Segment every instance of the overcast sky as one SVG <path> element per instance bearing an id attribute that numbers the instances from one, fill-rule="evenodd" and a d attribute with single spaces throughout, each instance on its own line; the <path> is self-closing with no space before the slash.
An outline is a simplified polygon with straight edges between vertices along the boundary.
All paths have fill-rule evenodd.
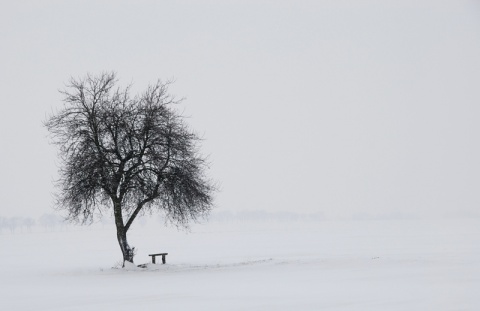
<path id="1" fill-rule="evenodd" d="M 349 217 L 355 214 L 437 216 L 479 214 L 480 199 L 480 2 L 474 1 L 129 1 L 3 1 L 0 13 L 0 216 L 37 215 L 52 211 L 52 182 L 56 177 L 56 152 L 49 142 L 41 121 L 62 102 L 58 91 L 71 76 L 76 77 L 113 69 L 125 84 L 132 82 L 138 90 L 159 78 L 177 80 L 170 90 L 179 97 L 187 97 L 181 107 L 192 127 L 204 136 L 203 149 L 212 162 L 210 176 L 222 185 L 216 199 L 217 211 L 234 211 L 254 209 L 308 213 L 322 212 L 328 217 Z"/>

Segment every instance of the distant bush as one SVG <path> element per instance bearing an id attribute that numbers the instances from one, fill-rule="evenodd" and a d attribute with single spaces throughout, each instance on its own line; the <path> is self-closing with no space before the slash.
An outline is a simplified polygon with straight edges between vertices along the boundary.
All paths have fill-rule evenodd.
<path id="1" fill-rule="evenodd" d="M 32 226 L 36 225 L 35 224 L 35 220 L 33 218 L 29 217 L 23 217 L 15 216 L 10 218 L 4 217 L 0 217 L 0 233 L 2 233 L 3 229 L 7 229 L 11 232 L 9 233 L 14 233 L 19 229 L 23 232 L 26 228 L 30 233 Z"/>

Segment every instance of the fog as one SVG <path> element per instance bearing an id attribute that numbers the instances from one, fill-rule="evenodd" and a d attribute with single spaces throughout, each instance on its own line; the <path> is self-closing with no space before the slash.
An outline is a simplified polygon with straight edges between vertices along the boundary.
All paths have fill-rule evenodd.
<path id="1" fill-rule="evenodd" d="M 480 200 L 480 126 L 479 119 L 480 45 L 480 5 L 474 1 L 304 1 L 81 1 L 48 1 L 3 2 L 0 14 L 0 102 L 0 216 L 37 216 L 52 212 L 52 193 L 58 162 L 55 148 L 50 145 L 42 121 L 62 103 L 59 91 L 69 78 L 109 70 L 116 70 L 123 84 L 135 83 L 133 89 L 140 90 L 158 79 L 175 80 L 170 92 L 185 99 L 179 107 L 192 127 L 204 138 L 202 149 L 212 163 L 209 175 L 221 185 L 216 201 L 217 211 L 263 210 L 267 213 L 286 212 L 321 214 L 331 218 L 342 217 L 478 217 Z"/>

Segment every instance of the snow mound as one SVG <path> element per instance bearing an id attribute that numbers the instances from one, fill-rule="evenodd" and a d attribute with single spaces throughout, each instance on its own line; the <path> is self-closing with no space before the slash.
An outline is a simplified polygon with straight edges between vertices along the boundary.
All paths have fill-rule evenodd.
<path id="1" fill-rule="evenodd" d="M 125 260 L 123 269 L 129 271 L 136 271 L 143 270 L 142 268 L 138 267 L 133 263 L 126 261 Z"/>

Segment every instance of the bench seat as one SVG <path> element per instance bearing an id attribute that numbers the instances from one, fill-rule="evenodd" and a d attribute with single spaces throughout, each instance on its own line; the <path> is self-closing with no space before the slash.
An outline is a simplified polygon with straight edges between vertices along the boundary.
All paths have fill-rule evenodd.
<path id="1" fill-rule="evenodd" d="M 168 253 L 158 253 L 156 254 L 150 254 L 148 255 L 152 257 L 152 263 L 155 264 L 156 262 L 155 257 L 158 256 L 162 256 L 162 264 L 165 264 L 166 262 L 166 258 L 165 258 Z"/>

